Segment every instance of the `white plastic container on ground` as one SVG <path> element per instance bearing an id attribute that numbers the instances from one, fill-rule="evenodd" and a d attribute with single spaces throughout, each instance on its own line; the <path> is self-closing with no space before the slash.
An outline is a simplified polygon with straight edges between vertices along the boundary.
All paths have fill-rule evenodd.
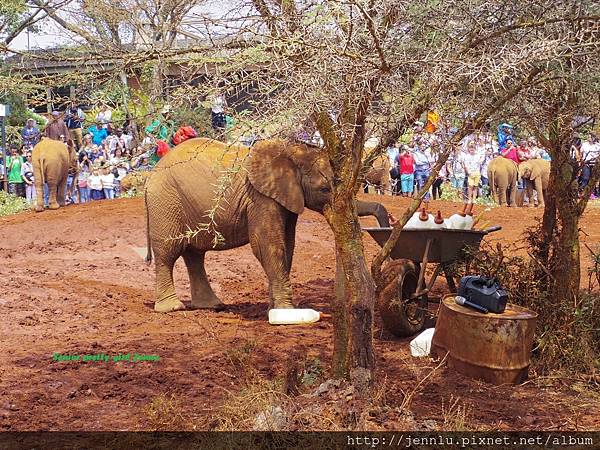
<path id="1" fill-rule="evenodd" d="M 283 325 L 304 324 L 316 322 L 320 320 L 320 313 L 312 309 L 271 309 L 268 314 L 269 318 L 269 323 L 273 325 Z"/>
<path id="2" fill-rule="evenodd" d="M 410 349 L 412 357 L 424 357 L 430 354 L 432 340 L 435 330 L 434 328 L 430 328 L 425 330 L 410 342 Z"/>

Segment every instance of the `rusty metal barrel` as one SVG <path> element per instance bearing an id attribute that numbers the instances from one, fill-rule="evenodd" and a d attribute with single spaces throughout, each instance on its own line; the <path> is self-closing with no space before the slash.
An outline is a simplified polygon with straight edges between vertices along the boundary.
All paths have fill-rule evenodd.
<path id="1" fill-rule="evenodd" d="M 456 304 L 454 294 L 443 297 L 432 342 L 431 353 L 434 358 L 442 358 L 448 353 L 447 364 L 464 375 L 494 384 L 517 384 L 526 380 L 530 363 L 530 357 L 537 317 L 536 312 L 508 303 L 504 314 L 483 314 L 469 308 Z"/>

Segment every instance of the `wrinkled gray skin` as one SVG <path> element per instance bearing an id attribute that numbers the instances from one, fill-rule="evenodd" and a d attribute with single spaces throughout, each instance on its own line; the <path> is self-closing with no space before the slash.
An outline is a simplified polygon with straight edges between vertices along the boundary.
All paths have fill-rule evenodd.
<path id="1" fill-rule="evenodd" d="M 173 280 L 173 267 L 178 257 L 183 256 L 189 274 L 193 309 L 222 309 L 224 305 L 211 288 L 205 271 L 204 260 L 206 251 L 231 249 L 250 243 L 253 252 L 261 264 L 269 280 L 270 308 L 292 308 L 292 290 L 289 277 L 294 249 L 297 218 L 305 207 L 320 213 L 330 200 L 332 172 L 328 163 L 314 150 L 302 144 L 292 144 L 280 141 L 261 141 L 252 148 L 244 164 L 245 168 L 234 173 L 220 201 L 214 220 L 216 229 L 224 239 L 215 246 L 213 230 L 200 231 L 192 238 L 176 239 L 189 231 L 211 222 L 206 212 L 213 208 L 221 169 L 216 169 L 212 155 L 225 152 L 226 144 L 206 139 L 193 139 L 180 144 L 161 159 L 146 184 L 145 199 L 147 212 L 148 262 L 154 251 L 156 282 L 155 312 L 168 312 L 186 308 L 176 295 Z M 381 226 L 389 226 L 387 211 L 378 203 L 357 201 L 358 215 L 375 215 Z"/>

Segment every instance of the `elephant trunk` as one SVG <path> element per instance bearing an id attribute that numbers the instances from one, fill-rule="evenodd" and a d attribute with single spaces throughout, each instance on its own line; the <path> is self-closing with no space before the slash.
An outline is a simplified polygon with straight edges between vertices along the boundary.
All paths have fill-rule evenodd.
<path id="1" fill-rule="evenodd" d="M 368 216 L 374 216 L 377 220 L 380 227 L 390 227 L 388 212 L 386 208 L 380 203 L 376 202 L 368 202 L 357 200 L 356 203 L 357 210 L 357 214 L 359 217 Z"/>

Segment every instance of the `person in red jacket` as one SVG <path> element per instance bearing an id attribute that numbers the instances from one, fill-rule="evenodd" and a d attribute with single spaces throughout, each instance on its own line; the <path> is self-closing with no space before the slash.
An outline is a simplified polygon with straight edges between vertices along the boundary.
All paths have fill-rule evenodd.
<path id="1" fill-rule="evenodd" d="M 505 157 L 505 158 L 513 160 L 516 164 L 519 164 L 518 150 L 517 149 L 514 145 L 512 140 L 508 139 L 504 148 L 500 149 L 500 152 L 501 156 Z"/>
<path id="2" fill-rule="evenodd" d="M 402 197 L 412 197 L 414 190 L 414 158 L 407 146 L 404 146 L 401 152 L 396 159 L 396 165 L 399 166 Z"/>

